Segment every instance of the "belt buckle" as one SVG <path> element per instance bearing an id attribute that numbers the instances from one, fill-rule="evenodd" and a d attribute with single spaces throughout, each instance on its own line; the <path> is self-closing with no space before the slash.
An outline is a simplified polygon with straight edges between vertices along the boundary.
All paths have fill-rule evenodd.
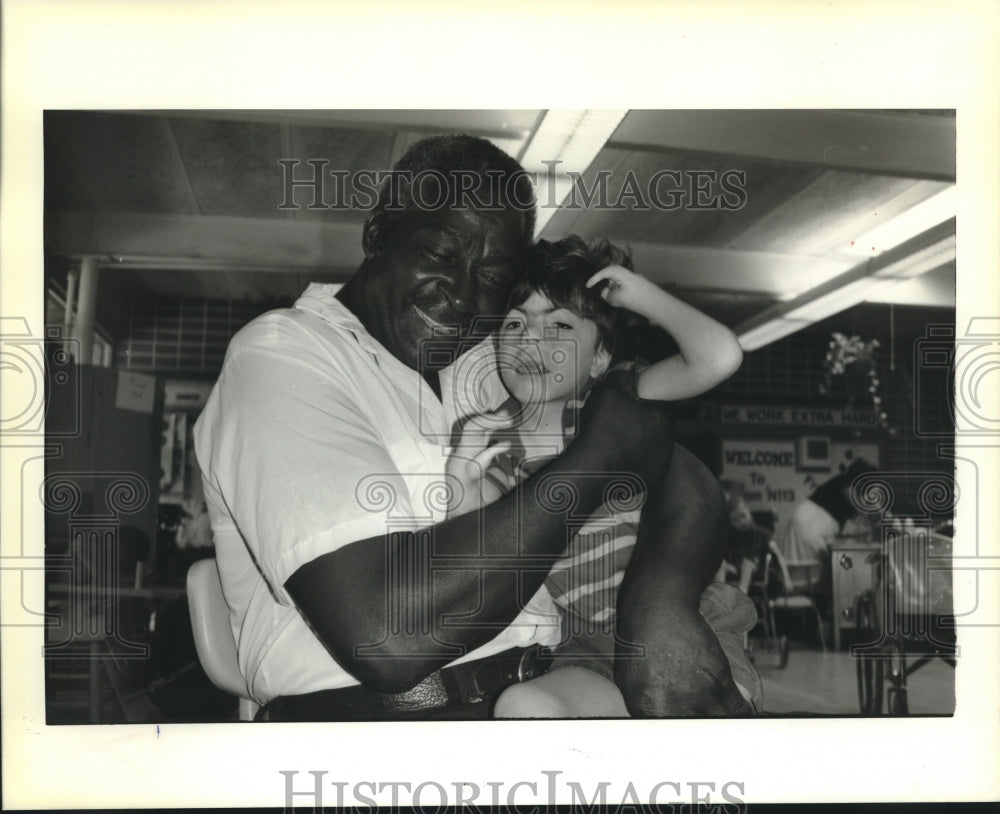
<path id="1" fill-rule="evenodd" d="M 508 674 L 502 663 L 487 659 L 485 663 L 474 667 L 470 675 L 470 685 L 467 691 L 469 701 L 479 701 L 495 695 L 511 683 L 512 675 Z"/>
<path id="2" fill-rule="evenodd" d="M 530 648 L 525 649 L 518 662 L 517 677 L 518 684 L 535 676 L 537 671 L 537 662 L 529 666 L 528 662 L 533 656 L 537 655 L 537 645 Z"/>
<path id="3" fill-rule="evenodd" d="M 513 657 L 499 660 L 485 659 L 486 663 L 471 672 L 468 691 L 472 698 L 469 700 L 477 700 L 492 696 L 513 683 L 520 683 L 542 674 L 537 644 L 524 650 L 517 659 L 516 666 Z"/>

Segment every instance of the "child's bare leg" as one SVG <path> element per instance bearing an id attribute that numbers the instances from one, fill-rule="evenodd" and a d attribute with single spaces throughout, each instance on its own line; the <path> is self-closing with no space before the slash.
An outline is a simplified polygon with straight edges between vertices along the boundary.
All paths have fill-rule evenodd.
<path id="1" fill-rule="evenodd" d="M 622 695 L 615 684 L 597 673 L 582 667 L 567 666 L 555 669 L 537 678 L 511 686 L 504 690 L 497 700 L 493 714 L 495 718 L 572 718 L 629 717 Z"/>
<path id="2" fill-rule="evenodd" d="M 725 583 L 731 571 L 731 567 L 727 561 L 723 560 L 715 576 L 715 581 Z"/>

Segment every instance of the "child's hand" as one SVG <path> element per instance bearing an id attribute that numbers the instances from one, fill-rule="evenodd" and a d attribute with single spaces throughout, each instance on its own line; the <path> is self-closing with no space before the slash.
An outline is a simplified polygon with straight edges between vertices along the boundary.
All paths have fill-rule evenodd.
<path id="1" fill-rule="evenodd" d="M 455 493 L 449 504 L 448 515 L 453 516 L 479 508 L 483 505 L 482 490 L 482 479 L 487 468 L 496 456 L 510 449 L 511 444 L 508 440 L 490 445 L 492 433 L 498 430 L 510 429 L 514 421 L 508 414 L 498 412 L 491 414 L 472 416 L 463 423 L 461 435 L 446 463 L 446 474 Z"/>
<path id="2" fill-rule="evenodd" d="M 656 296 L 662 294 L 662 290 L 648 279 L 620 265 L 611 265 L 594 274 L 586 283 L 588 289 L 606 279 L 606 284 L 600 295 L 613 307 L 627 309 L 643 316 L 647 316 L 651 300 L 655 301 Z"/>

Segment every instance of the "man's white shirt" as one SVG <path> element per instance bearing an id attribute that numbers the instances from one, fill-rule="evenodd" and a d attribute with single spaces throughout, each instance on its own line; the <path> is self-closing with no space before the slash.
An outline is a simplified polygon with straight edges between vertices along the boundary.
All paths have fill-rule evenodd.
<path id="1" fill-rule="evenodd" d="M 457 418 L 497 406 L 504 396 L 487 341 L 442 373 L 442 403 L 419 374 L 393 357 L 334 296 L 335 286 L 311 284 L 291 309 L 269 312 L 250 323 L 233 338 L 219 378 L 195 427 L 196 452 L 201 468 L 219 568 L 242 670 L 251 697 L 262 704 L 279 695 L 293 695 L 357 684 L 314 635 L 282 586 L 302 565 L 350 543 L 435 524 L 444 519 L 443 474 L 452 425 Z M 455 661 L 476 659 L 517 646 L 558 643 L 560 636 L 558 611 L 543 586 L 514 621 L 489 642 Z"/>

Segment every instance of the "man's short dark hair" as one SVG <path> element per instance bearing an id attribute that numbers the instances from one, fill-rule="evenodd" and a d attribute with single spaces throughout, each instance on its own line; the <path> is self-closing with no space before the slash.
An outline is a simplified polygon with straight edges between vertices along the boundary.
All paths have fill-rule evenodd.
<path id="1" fill-rule="evenodd" d="M 409 212 L 449 208 L 466 208 L 479 211 L 494 210 L 498 214 L 515 209 L 522 214 L 525 247 L 532 241 L 535 225 L 536 205 L 532 180 L 518 162 L 486 139 L 462 134 L 427 137 L 413 144 L 399 160 L 380 188 L 378 200 L 366 219 L 363 235 L 363 246 L 366 256 L 373 256 L 383 246 L 400 220 Z"/>
<path id="2" fill-rule="evenodd" d="M 848 467 L 845 474 L 850 482 L 865 474 L 878 472 L 878 468 L 866 459 L 859 457 L 852 462 Z"/>
<path id="3" fill-rule="evenodd" d="M 525 262 L 525 272 L 514 284 L 508 302 L 511 307 L 521 304 L 535 292 L 545 295 L 555 307 L 564 308 L 596 324 L 598 345 L 613 355 L 623 322 L 622 311 L 609 305 L 600 294 L 605 285 L 599 284 L 587 289 L 585 282 L 596 273 L 609 265 L 620 265 L 632 270 L 633 264 L 630 254 L 603 239 L 589 244 L 574 233 L 558 241 L 540 240 L 528 250 Z"/>

